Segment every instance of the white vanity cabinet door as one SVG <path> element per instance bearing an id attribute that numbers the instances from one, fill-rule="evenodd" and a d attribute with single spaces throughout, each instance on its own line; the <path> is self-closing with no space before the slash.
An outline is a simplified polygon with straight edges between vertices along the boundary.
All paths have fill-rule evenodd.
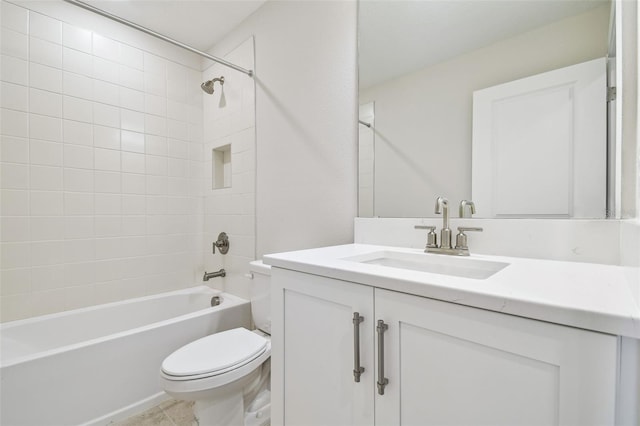
<path id="1" fill-rule="evenodd" d="M 375 289 L 375 316 L 389 325 L 384 335 L 385 353 L 384 368 L 388 384 L 383 395 L 376 394 L 376 425 L 580 425 L 613 425 L 615 412 L 617 341 L 615 336 L 586 331 L 389 291 Z"/>
<path id="2" fill-rule="evenodd" d="M 373 376 L 373 288 L 365 286 L 282 269 L 273 267 L 272 272 L 272 396 L 272 424 L 293 426 L 362 425 L 374 425 L 373 393 L 375 388 Z M 355 311 L 365 318 L 360 325 L 360 352 L 361 364 L 365 369 L 357 384 L 354 380 L 354 334 L 353 315 Z"/>

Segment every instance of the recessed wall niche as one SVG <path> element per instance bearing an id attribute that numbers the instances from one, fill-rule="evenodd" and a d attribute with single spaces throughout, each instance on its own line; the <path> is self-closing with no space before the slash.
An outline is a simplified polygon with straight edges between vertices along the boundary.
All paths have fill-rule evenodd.
<path id="1" fill-rule="evenodd" d="M 212 149 L 212 189 L 231 188 L 231 146 L 229 144 Z"/>

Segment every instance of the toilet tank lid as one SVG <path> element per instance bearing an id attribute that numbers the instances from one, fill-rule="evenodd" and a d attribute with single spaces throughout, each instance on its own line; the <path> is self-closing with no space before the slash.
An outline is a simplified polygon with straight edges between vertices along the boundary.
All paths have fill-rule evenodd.
<path id="1" fill-rule="evenodd" d="M 264 264 L 262 260 L 257 260 L 249 262 L 249 270 L 252 272 L 259 273 L 261 274 L 270 276 L 271 274 L 271 266 L 269 265 Z"/>

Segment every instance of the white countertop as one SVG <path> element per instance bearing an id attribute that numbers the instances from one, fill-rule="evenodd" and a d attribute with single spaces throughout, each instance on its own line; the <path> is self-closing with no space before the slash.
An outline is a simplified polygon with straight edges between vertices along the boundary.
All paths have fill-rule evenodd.
<path id="1" fill-rule="evenodd" d="M 344 245 L 274 254 L 264 256 L 264 263 L 277 267 L 338 279 L 484 309 L 622 336 L 640 338 L 640 280 L 637 268 L 627 268 L 608 265 L 497 256 L 472 255 L 468 258 L 508 263 L 508 266 L 486 279 L 472 279 L 356 262 L 343 259 L 386 250 L 430 256 L 440 256 L 444 255 L 425 254 L 422 250 L 360 244 Z"/>

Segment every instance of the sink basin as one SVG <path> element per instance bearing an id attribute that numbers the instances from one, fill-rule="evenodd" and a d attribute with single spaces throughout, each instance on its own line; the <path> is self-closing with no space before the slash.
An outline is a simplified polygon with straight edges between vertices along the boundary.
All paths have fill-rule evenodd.
<path id="1" fill-rule="evenodd" d="M 409 270 L 453 276 L 475 279 L 486 279 L 498 272 L 510 264 L 499 262 L 476 259 L 433 254 L 427 254 L 409 253 L 386 250 L 351 257 L 343 258 L 343 260 Z"/>

